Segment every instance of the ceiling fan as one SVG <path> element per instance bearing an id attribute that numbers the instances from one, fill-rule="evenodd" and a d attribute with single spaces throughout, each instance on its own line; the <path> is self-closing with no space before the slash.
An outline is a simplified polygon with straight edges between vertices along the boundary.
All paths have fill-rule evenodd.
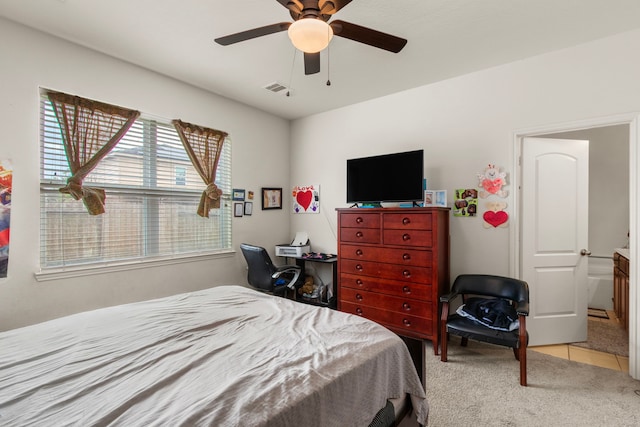
<path id="1" fill-rule="evenodd" d="M 320 53 L 329 43 L 333 35 L 345 38 L 395 53 L 400 52 L 407 43 L 405 39 L 347 22 L 339 20 L 328 22 L 334 14 L 353 0 L 275 0 L 288 9 L 294 22 L 282 22 L 248 30 L 214 39 L 217 43 L 224 46 L 275 33 L 288 30 L 289 36 L 295 47 L 304 52 L 305 75 L 314 74 L 320 72 Z"/>

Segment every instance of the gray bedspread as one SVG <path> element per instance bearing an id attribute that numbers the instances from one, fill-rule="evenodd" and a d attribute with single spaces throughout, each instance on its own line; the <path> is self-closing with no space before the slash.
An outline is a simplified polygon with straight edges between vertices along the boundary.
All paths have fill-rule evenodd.
<path id="1" fill-rule="evenodd" d="M 220 286 L 211 289 L 154 300 L 95 310 L 27 327 L 0 333 L 0 425 L 5 426 L 321 426 L 367 426 L 386 400 L 410 394 L 419 422 L 425 424 L 428 411 L 425 395 L 406 347 L 398 337 L 386 329 L 365 319 L 325 308 L 314 307 L 267 295 L 239 286 Z"/>

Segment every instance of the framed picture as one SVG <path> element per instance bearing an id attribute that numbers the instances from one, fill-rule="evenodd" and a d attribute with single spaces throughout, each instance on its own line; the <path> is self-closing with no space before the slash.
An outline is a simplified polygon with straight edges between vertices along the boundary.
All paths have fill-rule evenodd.
<path id="1" fill-rule="evenodd" d="M 431 190 L 425 190 L 424 193 L 424 206 L 434 206 L 435 198 L 435 191 Z"/>
<path id="2" fill-rule="evenodd" d="M 262 188 L 262 210 L 273 209 L 282 209 L 282 188 Z"/>
<path id="3" fill-rule="evenodd" d="M 243 189 L 233 189 L 232 194 L 232 200 L 237 201 L 244 201 L 245 199 L 245 190 Z"/>
<path id="4" fill-rule="evenodd" d="M 434 193 L 435 193 L 433 206 L 444 207 L 448 206 L 447 205 L 447 194 L 446 190 L 435 190 Z"/>
<path id="5" fill-rule="evenodd" d="M 252 215 L 253 203 L 251 202 L 245 202 L 244 205 L 244 214 L 245 216 L 249 216 Z"/>
<path id="6" fill-rule="evenodd" d="M 234 203 L 234 217 L 242 217 L 243 215 L 244 203 Z"/>

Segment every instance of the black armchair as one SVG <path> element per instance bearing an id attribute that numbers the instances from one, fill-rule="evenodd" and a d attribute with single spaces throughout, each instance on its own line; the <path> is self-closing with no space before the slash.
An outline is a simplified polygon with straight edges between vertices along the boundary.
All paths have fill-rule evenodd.
<path id="1" fill-rule="evenodd" d="M 458 276 L 454 282 L 450 294 L 439 297 L 442 303 L 441 324 L 441 361 L 447 362 L 447 349 L 448 333 L 462 337 L 461 345 L 466 346 L 469 338 L 475 340 L 512 348 L 516 359 L 520 362 L 520 385 L 527 386 L 526 363 L 526 348 L 528 344 L 528 334 L 526 330 L 526 318 L 529 312 L 529 295 L 528 284 L 524 281 L 500 276 L 467 274 Z M 459 298 L 466 305 L 464 309 L 449 314 L 450 303 Z M 517 318 L 518 325 L 509 323 Z"/>
<path id="2" fill-rule="evenodd" d="M 252 245 L 243 243 L 240 247 L 248 266 L 248 281 L 250 285 L 258 290 L 280 296 L 285 296 L 288 290 L 293 290 L 295 298 L 295 292 L 296 286 L 300 285 L 301 267 L 296 265 L 275 266 L 266 250 L 262 247 Z"/>

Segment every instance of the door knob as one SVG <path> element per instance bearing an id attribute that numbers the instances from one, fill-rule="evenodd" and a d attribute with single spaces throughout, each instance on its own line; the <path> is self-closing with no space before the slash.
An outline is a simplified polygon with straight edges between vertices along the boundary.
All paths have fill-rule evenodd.
<path id="1" fill-rule="evenodd" d="M 583 256 L 587 256 L 591 255 L 591 251 L 590 251 L 586 249 L 582 249 L 580 253 Z"/>

